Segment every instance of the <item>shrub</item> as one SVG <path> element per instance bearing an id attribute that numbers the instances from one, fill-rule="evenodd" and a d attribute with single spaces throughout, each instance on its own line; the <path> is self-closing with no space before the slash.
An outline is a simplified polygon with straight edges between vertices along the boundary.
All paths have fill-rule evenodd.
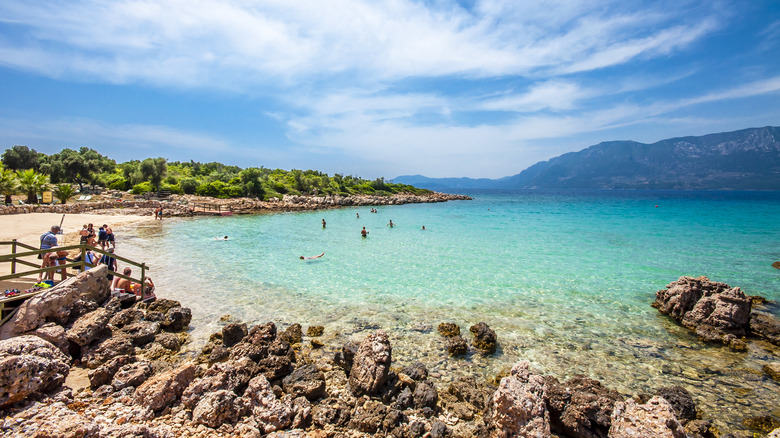
<path id="1" fill-rule="evenodd" d="M 53 190 L 54 195 L 62 204 L 66 204 L 67 200 L 73 196 L 76 190 L 69 184 L 58 184 Z"/>
<path id="2" fill-rule="evenodd" d="M 135 185 L 132 189 L 132 193 L 138 195 L 154 191 L 154 188 L 150 182 L 146 181 Z"/>

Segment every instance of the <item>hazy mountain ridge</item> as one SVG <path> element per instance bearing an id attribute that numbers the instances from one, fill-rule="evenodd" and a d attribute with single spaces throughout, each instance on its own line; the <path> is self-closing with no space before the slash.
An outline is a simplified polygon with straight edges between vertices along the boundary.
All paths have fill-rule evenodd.
<path id="1" fill-rule="evenodd" d="M 518 174 L 498 179 L 430 178 L 418 175 L 397 177 L 393 181 L 432 189 L 455 188 L 485 189 L 525 188 L 631 189 L 693 189 L 780 190 L 780 127 L 764 127 L 746 129 L 732 132 L 667 139 L 651 144 L 628 141 L 615 141 L 603 142 L 580 151 L 567 153 L 549 160 L 537 163 Z"/>

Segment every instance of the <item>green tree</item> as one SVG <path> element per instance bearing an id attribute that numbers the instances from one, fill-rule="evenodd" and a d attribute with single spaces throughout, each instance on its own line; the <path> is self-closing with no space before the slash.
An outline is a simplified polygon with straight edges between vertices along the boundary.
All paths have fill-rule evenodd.
<path id="1" fill-rule="evenodd" d="M 53 190 L 54 195 L 62 204 L 66 204 L 67 200 L 71 198 L 75 194 L 75 190 L 73 188 L 70 184 L 58 184 Z"/>
<path id="2" fill-rule="evenodd" d="M 17 192 L 18 188 L 18 183 L 16 173 L 9 169 L 5 169 L 0 166 L 0 194 L 5 197 L 5 204 L 8 205 L 11 203 L 11 196 Z"/>
<path id="3" fill-rule="evenodd" d="M 71 149 L 63 149 L 60 153 L 49 156 L 49 165 L 51 169 L 51 177 L 53 182 L 73 182 L 77 183 L 82 191 L 85 183 L 93 185 L 96 183 L 98 175 L 103 172 L 112 172 L 116 166 L 116 161 L 102 155 L 93 149 L 85 147 L 81 147 L 78 152 Z"/>
<path id="4" fill-rule="evenodd" d="M 250 167 L 239 172 L 239 178 L 243 188 L 244 194 L 254 196 L 261 198 L 265 195 L 265 191 L 263 188 L 263 181 L 268 173 L 267 169 Z"/>
<path id="5" fill-rule="evenodd" d="M 32 169 L 17 171 L 17 176 L 19 183 L 20 190 L 27 195 L 27 203 L 38 203 L 37 195 L 48 189 L 49 185 L 49 176 L 41 173 L 39 173 Z"/>
<path id="6" fill-rule="evenodd" d="M 41 162 L 45 154 L 39 153 L 32 149 L 30 149 L 26 146 L 16 145 L 4 152 L 2 156 L 2 162 L 5 168 L 15 170 L 33 169 L 39 172 Z"/>
<path id="7" fill-rule="evenodd" d="M 159 190 L 161 182 L 165 177 L 167 173 L 167 159 L 159 157 L 161 158 L 147 158 L 140 163 L 140 171 L 143 177 L 144 181 L 149 181 L 156 190 Z"/>

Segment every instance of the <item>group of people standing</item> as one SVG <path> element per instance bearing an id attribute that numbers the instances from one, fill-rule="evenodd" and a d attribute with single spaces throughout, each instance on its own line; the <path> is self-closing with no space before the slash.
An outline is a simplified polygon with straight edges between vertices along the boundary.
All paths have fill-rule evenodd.
<path id="1" fill-rule="evenodd" d="M 146 287 L 142 288 L 140 284 L 126 278 L 116 277 L 112 274 L 119 272 L 117 260 L 114 255 L 116 240 L 112 229 L 106 224 L 100 227 L 98 233 L 95 233 L 93 224 L 85 224 L 79 234 L 80 242 L 94 247 L 98 245 L 108 253 L 98 257 L 89 247 L 84 251 L 86 265 L 84 269 L 88 270 L 99 264 L 104 264 L 109 268 L 108 280 L 112 282 L 111 289 L 113 293 L 132 293 L 139 297 L 154 299 L 154 285 L 150 277 L 143 279 Z M 67 263 L 68 251 L 56 249 L 59 248 L 57 235 L 62 233 L 61 226 L 55 225 L 40 237 L 40 249 L 52 251 L 38 255 L 42 261 L 41 268 L 63 265 Z M 53 280 L 56 271 L 61 272 L 61 281 L 67 278 L 66 268 L 51 270 L 45 273 L 40 273 L 38 277 L 39 284 L 43 279 Z M 122 272 L 122 276 L 129 277 L 132 273 L 132 269 L 126 266 Z M 73 261 L 82 261 L 80 255 Z"/>
<path id="2" fill-rule="evenodd" d="M 83 225 L 83 229 L 79 232 L 80 238 L 80 243 L 86 243 L 87 245 L 94 246 L 100 245 L 101 249 L 105 250 L 108 246 L 115 249 L 116 245 L 116 241 L 112 229 L 106 224 L 102 225 L 96 234 L 92 223 Z M 97 236 L 97 242 L 95 239 Z"/>

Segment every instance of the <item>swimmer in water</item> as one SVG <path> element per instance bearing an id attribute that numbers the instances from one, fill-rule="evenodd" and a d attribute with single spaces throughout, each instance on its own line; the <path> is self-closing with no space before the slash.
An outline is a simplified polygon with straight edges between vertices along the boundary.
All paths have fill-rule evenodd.
<path id="1" fill-rule="evenodd" d="M 391 228 L 393 228 L 395 225 L 391 219 L 387 225 Z"/>
<path id="2" fill-rule="evenodd" d="M 228 236 L 223 236 L 225 237 L 215 237 L 215 240 L 226 240 L 224 241 L 228 240 Z"/>
<path id="3" fill-rule="evenodd" d="M 364 226 L 361 231 L 361 236 L 365 238 L 368 234 L 369 233 Z"/>
<path id="4" fill-rule="evenodd" d="M 324 218 L 322 220 L 322 228 L 325 229 L 326 227 L 326 222 Z"/>
<path id="5" fill-rule="evenodd" d="M 425 226 L 423 225 L 422 224 L 421 230 L 427 230 Z"/>
<path id="6" fill-rule="evenodd" d="M 301 256 L 300 257 L 301 260 L 310 260 L 319 258 L 324 256 L 325 253 L 324 252 L 319 255 L 307 257 Z"/>

